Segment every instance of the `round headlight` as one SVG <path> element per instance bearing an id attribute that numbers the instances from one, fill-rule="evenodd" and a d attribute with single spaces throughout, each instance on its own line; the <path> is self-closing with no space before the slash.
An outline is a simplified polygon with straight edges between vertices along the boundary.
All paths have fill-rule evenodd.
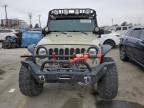
<path id="1" fill-rule="evenodd" d="M 47 52 L 46 48 L 39 48 L 37 53 L 39 54 L 37 55 L 43 56 L 41 55 L 46 55 L 47 53 Z"/>
<path id="2" fill-rule="evenodd" d="M 54 15 L 58 15 L 59 13 L 59 11 L 57 10 L 55 10 L 53 11 Z"/>
<path id="3" fill-rule="evenodd" d="M 90 14 L 90 9 L 86 9 L 85 12 L 85 14 L 88 14 L 86 15 Z"/>
<path id="4" fill-rule="evenodd" d="M 91 55 L 96 55 L 97 52 L 95 48 L 90 48 L 88 53 Z"/>
<path id="5" fill-rule="evenodd" d="M 64 11 L 65 16 L 66 15 L 70 14 L 69 13 L 69 12 L 66 8 Z"/>

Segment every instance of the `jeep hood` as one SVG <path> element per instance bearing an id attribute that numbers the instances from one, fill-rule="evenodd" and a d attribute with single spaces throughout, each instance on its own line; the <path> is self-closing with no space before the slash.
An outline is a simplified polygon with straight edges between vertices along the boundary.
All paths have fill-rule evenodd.
<path id="1" fill-rule="evenodd" d="M 37 46 L 41 45 L 52 44 L 50 45 L 55 44 L 81 44 L 94 45 L 99 46 L 99 38 L 97 38 L 98 36 L 90 32 L 83 32 L 85 33 L 77 32 L 53 32 L 47 35 L 43 38 L 41 39 L 37 45 Z"/>

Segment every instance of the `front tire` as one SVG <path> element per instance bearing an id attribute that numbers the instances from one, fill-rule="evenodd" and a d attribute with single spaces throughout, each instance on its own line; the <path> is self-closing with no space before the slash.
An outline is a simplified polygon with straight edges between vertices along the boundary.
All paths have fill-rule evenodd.
<path id="1" fill-rule="evenodd" d="M 114 41 L 112 40 L 107 40 L 104 42 L 104 46 L 105 44 L 108 45 L 112 46 L 112 48 L 115 48 L 116 46 Z"/>
<path id="2" fill-rule="evenodd" d="M 31 97 L 39 95 L 42 91 L 43 89 L 43 84 L 38 83 L 32 76 L 30 73 L 31 70 L 30 67 L 25 67 L 27 66 L 22 65 L 19 73 L 19 86 L 21 93 L 25 95 L 26 96 L 30 96 Z"/>
<path id="3" fill-rule="evenodd" d="M 120 59 L 123 61 L 128 61 L 129 59 L 126 54 L 125 49 L 124 51 L 124 47 L 121 47 L 120 50 Z"/>
<path id="4" fill-rule="evenodd" d="M 112 99 L 116 97 L 118 92 L 118 77 L 116 65 L 115 64 L 110 67 L 108 67 L 107 72 L 105 74 L 97 83 L 98 94 L 100 98 L 107 99 Z M 108 57 L 104 57 L 102 62 L 114 62 L 114 61 L 113 59 Z"/>
<path id="5" fill-rule="evenodd" d="M 2 43 L 2 48 L 5 49 L 10 49 L 11 48 L 10 43 L 6 40 L 5 39 Z"/>

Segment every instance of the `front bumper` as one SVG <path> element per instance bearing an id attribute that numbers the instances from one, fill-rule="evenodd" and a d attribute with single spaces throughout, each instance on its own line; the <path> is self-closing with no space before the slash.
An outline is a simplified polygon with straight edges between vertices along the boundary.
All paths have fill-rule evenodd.
<path id="1" fill-rule="evenodd" d="M 48 82 L 49 83 L 58 83 L 56 82 L 61 83 L 68 82 L 73 83 L 77 83 L 82 85 L 83 83 L 83 85 L 94 84 L 106 73 L 109 68 L 115 64 L 115 62 L 105 62 L 93 68 L 92 71 L 78 72 L 77 71 L 73 72 L 58 72 L 56 71 L 52 72 L 48 72 L 42 71 L 40 66 L 36 64 L 31 61 L 21 61 L 22 65 L 27 66 L 29 66 L 31 69 L 31 75 L 40 83 Z"/>

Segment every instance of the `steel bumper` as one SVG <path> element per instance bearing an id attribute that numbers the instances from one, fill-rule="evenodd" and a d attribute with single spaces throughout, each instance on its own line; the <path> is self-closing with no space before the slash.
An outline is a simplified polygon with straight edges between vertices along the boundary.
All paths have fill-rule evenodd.
<path id="1" fill-rule="evenodd" d="M 31 61 L 24 61 L 20 62 L 25 66 L 29 66 L 31 69 L 31 74 L 38 82 L 42 83 L 46 82 L 51 83 L 58 83 L 56 82 L 61 83 L 61 82 L 64 83 L 64 82 L 77 83 L 82 85 L 94 84 L 108 71 L 106 70 L 110 68 L 116 63 L 114 62 L 105 62 L 93 68 L 91 72 L 90 71 L 80 72 L 58 72 L 56 71 L 52 72 L 48 72 L 42 71 L 40 66 L 36 64 Z"/>

